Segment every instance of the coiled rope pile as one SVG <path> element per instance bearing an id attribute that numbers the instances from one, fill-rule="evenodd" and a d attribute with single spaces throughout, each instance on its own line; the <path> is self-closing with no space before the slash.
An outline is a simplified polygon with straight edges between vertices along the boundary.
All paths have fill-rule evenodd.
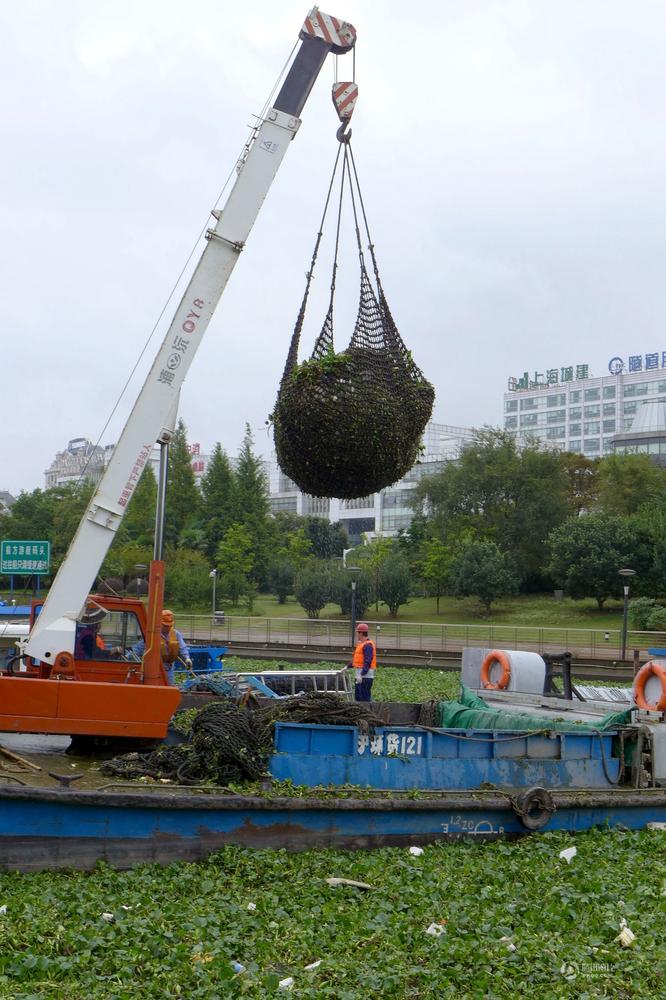
<path id="1" fill-rule="evenodd" d="M 260 780 L 266 773 L 267 763 L 273 748 L 273 726 L 276 721 L 345 725 L 355 725 L 365 732 L 384 723 L 367 704 L 348 702 L 334 693 L 311 692 L 301 696 L 280 700 L 255 710 L 239 708 L 232 700 L 220 699 L 200 710 L 193 720 L 189 742 L 176 746 L 163 746 L 147 754 L 132 753 L 117 757 L 100 765 L 103 774 L 126 779 L 149 777 L 157 780 L 166 779 L 185 785 L 213 782 L 219 785 Z"/>

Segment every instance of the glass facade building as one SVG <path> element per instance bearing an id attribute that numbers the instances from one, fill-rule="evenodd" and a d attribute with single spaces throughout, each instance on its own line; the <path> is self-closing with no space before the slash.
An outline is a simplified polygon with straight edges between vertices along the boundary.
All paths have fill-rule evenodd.
<path id="1" fill-rule="evenodd" d="M 521 439 L 536 438 L 563 450 L 581 453 L 591 458 L 602 457 L 614 452 L 614 436 L 630 431 L 643 401 L 666 401 L 666 367 L 630 372 L 625 371 L 596 378 L 590 377 L 544 385 L 526 379 L 510 380 L 510 388 L 504 395 L 504 428 Z"/>

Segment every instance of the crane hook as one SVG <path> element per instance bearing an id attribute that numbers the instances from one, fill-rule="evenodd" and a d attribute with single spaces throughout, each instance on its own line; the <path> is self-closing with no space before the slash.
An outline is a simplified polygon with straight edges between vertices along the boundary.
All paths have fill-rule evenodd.
<path id="1" fill-rule="evenodd" d="M 350 123 L 350 118 L 344 118 L 336 133 L 336 137 L 340 143 L 348 144 L 352 135 L 352 130 L 346 131 Z"/>

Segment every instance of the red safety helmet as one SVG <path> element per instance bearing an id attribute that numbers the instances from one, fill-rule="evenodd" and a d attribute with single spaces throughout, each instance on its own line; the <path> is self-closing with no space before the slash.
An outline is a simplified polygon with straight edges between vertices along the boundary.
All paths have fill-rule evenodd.
<path id="1" fill-rule="evenodd" d="M 163 625 L 168 626 L 173 626 L 175 619 L 174 614 L 170 609 L 165 609 L 162 611 L 161 620 Z"/>
<path id="2" fill-rule="evenodd" d="M 364 632 L 362 633 L 368 634 L 369 632 L 369 628 L 367 623 L 362 622 L 358 624 L 356 628 L 357 632 Z"/>

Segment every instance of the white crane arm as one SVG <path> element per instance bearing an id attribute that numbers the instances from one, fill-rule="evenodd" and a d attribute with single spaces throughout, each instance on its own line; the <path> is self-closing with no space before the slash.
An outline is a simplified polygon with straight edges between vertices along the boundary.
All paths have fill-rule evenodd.
<path id="1" fill-rule="evenodd" d="M 96 576 L 110 546 L 155 442 L 168 431 L 168 418 L 191 363 L 290 142 L 300 126 L 299 115 L 328 51 L 345 52 L 355 44 L 354 28 L 314 10 L 308 15 L 301 32 L 302 44 L 274 106 L 263 121 L 248 152 L 238 166 L 238 176 L 223 211 L 213 213 L 217 224 L 206 233 L 208 242 L 179 305 L 102 478 L 87 509 L 22 652 L 41 661 L 53 662 L 59 651 L 74 652 L 75 626 Z"/>

